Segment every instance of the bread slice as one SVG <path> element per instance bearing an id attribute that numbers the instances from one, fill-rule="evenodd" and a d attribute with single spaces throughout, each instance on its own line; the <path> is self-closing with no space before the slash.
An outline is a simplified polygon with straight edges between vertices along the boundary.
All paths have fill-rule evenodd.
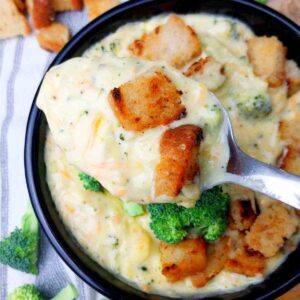
<path id="1" fill-rule="evenodd" d="M 180 118 L 181 114 L 185 112 L 185 108 L 181 102 L 181 93 L 176 88 L 169 78 L 159 70 L 151 70 L 143 75 L 112 90 L 109 95 L 109 102 L 116 116 L 125 130 L 142 131 L 146 129 L 168 124 L 173 121 Z"/>
<path id="2" fill-rule="evenodd" d="M 37 39 L 41 47 L 49 51 L 56 52 L 60 51 L 69 40 L 70 39 L 70 35 L 68 27 L 66 25 L 59 23 L 55 22 L 50 25 L 50 26 L 43 28 L 39 31 L 37 35 Z"/>
<path id="3" fill-rule="evenodd" d="M 87 8 L 88 12 L 88 20 L 90 21 L 101 15 L 107 11 L 120 4 L 120 0 L 84 0 L 84 2 Z"/>
<path id="4" fill-rule="evenodd" d="M 33 0 L 32 15 L 32 21 L 33 25 L 36 29 L 40 29 L 44 27 L 46 27 L 50 25 L 54 19 L 54 12 L 51 0 Z"/>
<path id="5" fill-rule="evenodd" d="M 154 31 L 144 34 L 141 38 L 136 40 L 128 46 L 133 56 L 154 61 L 164 61 L 177 68 L 181 68 L 192 59 L 200 55 L 201 53 L 201 44 L 194 30 L 183 21 L 180 17 L 173 15 L 168 20 L 166 24 L 156 27 Z"/>
<path id="6" fill-rule="evenodd" d="M 1 10 L 0 27 L 0 38 L 3 39 L 20 35 L 24 35 L 25 36 L 30 34 L 31 33 L 31 29 L 29 23 L 26 18 L 18 9 L 16 5 L 13 0 L 6 0 L 1 3 L 0 12 Z"/>
<path id="7" fill-rule="evenodd" d="M 83 7 L 83 1 L 81 0 L 52 0 L 53 7 L 54 11 L 58 12 L 62 11 L 75 10 L 81 10 Z"/>
<path id="8" fill-rule="evenodd" d="M 158 197 L 164 195 L 171 197 L 176 197 L 180 192 L 186 182 L 191 182 L 199 171 L 198 156 L 200 146 L 200 142 L 202 138 L 202 129 L 194 125 L 183 125 L 172 129 L 167 130 L 163 135 L 160 142 L 160 161 L 156 168 L 155 181 L 155 195 Z"/>

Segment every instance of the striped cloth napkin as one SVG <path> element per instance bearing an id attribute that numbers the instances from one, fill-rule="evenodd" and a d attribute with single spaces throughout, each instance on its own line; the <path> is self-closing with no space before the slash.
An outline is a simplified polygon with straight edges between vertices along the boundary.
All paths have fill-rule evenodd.
<path id="1" fill-rule="evenodd" d="M 0 228 L 1 239 L 16 227 L 20 225 L 20 219 L 28 204 L 29 199 L 25 179 L 23 155 L 25 132 L 27 119 L 34 95 L 42 77 L 55 55 L 41 49 L 33 35 L 25 38 L 16 38 L 0 41 L 0 121 L 1 127 L 0 136 L 0 184 L 1 204 L 0 213 L 1 217 Z M 25 284 L 32 283 L 36 284 L 39 290 L 47 297 L 52 297 L 62 288 L 70 282 L 77 286 L 80 300 L 104 299 L 104 297 L 98 294 L 75 275 L 64 263 L 56 253 L 43 233 L 41 233 L 39 272 L 38 276 L 29 275 L 0 264 L 0 300 L 7 300 L 7 295 L 17 287 Z M 73 35 L 87 23 L 86 11 L 60 14 L 58 20 L 68 25 Z"/>

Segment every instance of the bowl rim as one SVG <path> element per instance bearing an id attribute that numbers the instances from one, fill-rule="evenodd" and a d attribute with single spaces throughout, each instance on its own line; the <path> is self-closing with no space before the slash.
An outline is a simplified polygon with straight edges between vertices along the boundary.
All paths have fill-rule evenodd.
<path id="1" fill-rule="evenodd" d="M 36 100 L 45 75 L 53 66 L 63 62 L 66 58 L 78 45 L 83 38 L 90 32 L 94 30 L 107 20 L 127 10 L 134 9 L 150 3 L 158 2 L 155 0 L 132 0 L 121 4 L 100 16 L 82 28 L 65 46 L 57 55 L 47 69 L 43 76 L 35 94 L 29 114 L 26 129 L 24 151 L 24 162 L 26 183 L 31 202 L 40 224 L 43 231 L 58 255 L 71 269 L 71 270 L 90 286 L 105 296 L 117 299 L 121 295 L 116 291 L 112 290 L 108 290 L 102 286 L 100 282 L 89 277 L 72 259 L 64 247 L 59 241 L 56 233 L 47 221 L 42 209 L 39 199 L 33 174 L 33 161 L 32 152 L 33 148 L 32 141 L 38 116 L 41 112 L 36 105 Z M 269 15 L 289 28 L 295 34 L 300 38 L 300 28 L 297 24 L 278 12 L 266 6 L 255 1 L 247 0 L 229 0 L 230 2 L 244 5 L 245 7 L 250 7 Z M 272 291 L 267 291 L 255 300 L 264 299 L 273 299 L 286 291 L 293 286 L 300 282 L 300 272 L 281 285 L 276 287 Z M 162 0 L 162 2 L 168 0 Z"/>

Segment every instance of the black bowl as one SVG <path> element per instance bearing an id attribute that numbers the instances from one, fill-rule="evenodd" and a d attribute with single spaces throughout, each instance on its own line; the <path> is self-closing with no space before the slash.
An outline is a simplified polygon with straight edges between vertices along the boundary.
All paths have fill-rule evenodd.
<path id="1" fill-rule="evenodd" d="M 264 6 L 251 1 L 239 0 L 198 0 L 142 0 L 138 1 L 131 1 L 119 6 L 95 20 L 82 29 L 65 47 L 57 56 L 50 67 L 73 57 L 79 56 L 90 46 L 118 28 L 125 23 L 148 18 L 154 15 L 170 12 L 180 13 L 201 12 L 220 14 L 236 17 L 246 23 L 259 35 L 276 35 L 288 48 L 288 56 L 296 61 L 300 66 L 300 53 L 299 49 L 300 33 L 300 28 L 283 16 Z M 99 292 L 112 299 L 170 299 L 162 296 L 147 294 L 123 282 L 98 265 L 86 255 L 66 230 L 54 206 L 45 178 L 44 148 L 47 123 L 44 115 L 37 107 L 35 103 L 39 90 L 37 90 L 28 121 L 25 146 L 25 165 L 27 185 L 33 206 L 44 231 L 55 249 L 62 258 L 77 275 Z M 250 286 L 243 290 L 219 296 L 213 294 L 209 299 L 273 299 L 286 291 L 300 281 L 300 246 L 290 254 L 285 262 L 274 272 L 267 277 L 262 283 Z"/>

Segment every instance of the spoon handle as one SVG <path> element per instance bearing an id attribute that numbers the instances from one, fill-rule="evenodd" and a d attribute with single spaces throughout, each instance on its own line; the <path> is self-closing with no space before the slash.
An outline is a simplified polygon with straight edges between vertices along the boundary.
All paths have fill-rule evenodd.
<path id="1" fill-rule="evenodd" d="M 251 157 L 246 154 L 238 148 L 235 148 L 235 162 L 231 164 L 229 161 L 227 171 L 229 172 L 227 178 L 228 181 L 234 183 L 247 187 L 270 197 L 281 201 L 300 210 L 300 177 L 291 174 L 267 164 L 266 164 Z"/>

